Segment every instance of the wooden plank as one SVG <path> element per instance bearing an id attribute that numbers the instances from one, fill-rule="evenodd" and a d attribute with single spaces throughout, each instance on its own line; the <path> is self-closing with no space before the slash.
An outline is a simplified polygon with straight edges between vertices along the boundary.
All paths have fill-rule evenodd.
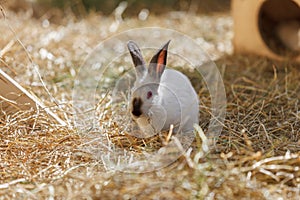
<path id="1" fill-rule="evenodd" d="M 7 113 L 11 113 L 16 112 L 19 110 L 28 110 L 33 109 L 35 110 L 40 109 L 44 110 L 47 114 L 57 121 L 60 125 L 64 126 L 68 125 L 66 123 L 55 114 L 48 108 L 41 103 L 36 97 L 31 94 L 13 79 L 0 69 L 0 109 L 5 111 Z"/>

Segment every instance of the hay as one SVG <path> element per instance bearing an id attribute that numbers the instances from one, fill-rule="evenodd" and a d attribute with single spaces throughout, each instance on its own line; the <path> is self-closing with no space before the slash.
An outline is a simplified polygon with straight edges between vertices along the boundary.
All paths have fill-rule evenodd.
<path id="1" fill-rule="evenodd" d="M 84 19 L 78 20 L 70 16 L 56 22 L 47 21 L 47 16 L 40 19 L 31 18 L 30 12 L 14 13 L 6 10 L 7 20 L 2 17 L 0 21 L 1 33 L 0 48 L 7 47 L 1 56 L 1 63 L 4 70 L 41 98 L 45 104 L 53 108 L 61 118 L 69 122 L 70 127 L 60 127 L 42 111 L 21 111 L 10 116 L 1 110 L 0 127 L 1 144 L 0 149 L 0 194 L 3 199 L 43 199 L 47 198 L 70 199 L 129 199 L 133 198 L 144 199 L 225 199 L 270 199 L 275 198 L 296 199 L 300 192 L 300 161 L 299 156 L 300 142 L 300 113 L 299 108 L 300 90 L 299 85 L 300 79 L 299 64 L 287 62 L 280 63 L 260 57 L 250 56 L 223 56 L 227 52 L 231 52 L 232 22 L 229 16 L 191 16 L 187 19 L 169 14 L 161 16 L 152 16 L 143 24 L 176 28 L 199 40 L 206 50 L 214 56 L 223 75 L 227 93 L 227 117 L 215 151 L 205 154 L 196 142 L 180 159 L 169 166 L 155 172 L 140 174 L 130 174 L 113 171 L 106 171 L 102 161 L 96 154 L 104 154 L 97 134 L 85 135 L 78 134 L 72 123 L 73 111 L 71 105 L 71 91 L 73 81 L 81 62 L 97 43 L 110 35 L 109 27 L 114 17 L 106 17 L 95 14 L 91 14 Z M 118 132 L 112 125 L 103 135 L 115 144 L 128 149 L 134 148 L 137 153 L 145 150 L 145 146 L 155 148 L 161 146 L 163 138 L 152 138 L 148 140 L 140 140 Z M 192 74 L 188 74 L 196 88 L 200 88 L 199 95 L 201 102 L 201 126 L 205 133 L 210 117 L 210 101 L 205 88 L 201 88 L 193 78 Z M 49 91 L 59 103 L 50 98 L 32 68 L 32 64 L 28 59 L 26 53 L 9 28 L 7 22 L 12 26 L 39 69 Z M 118 27 L 118 31 L 140 26 L 140 21 L 133 19 L 127 19 Z M 98 107 L 105 110 L 105 100 Z M 101 20 L 101 29 L 96 29 L 94 25 L 98 25 Z M 109 116 L 102 120 L 109 122 Z M 206 28 L 208 23 L 212 29 Z"/>

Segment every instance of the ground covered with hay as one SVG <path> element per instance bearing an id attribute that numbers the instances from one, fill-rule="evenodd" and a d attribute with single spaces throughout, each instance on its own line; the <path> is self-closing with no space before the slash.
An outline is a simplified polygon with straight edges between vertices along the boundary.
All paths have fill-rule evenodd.
<path id="1" fill-rule="evenodd" d="M 299 109 L 300 89 L 300 65 L 289 61 L 279 62 L 251 55 L 232 55 L 233 22 L 229 14 L 200 15 L 172 12 L 160 16 L 150 15 L 145 19 L 136 17 L 121 19 L 117 15 L 105 16 L 91 13 L 80 20 L 71 14 L 61 17 L 61 13 L 49 12 L 39 18 L 34 18 L 30 10 L 16 13 L 6 9 L 1 13 L 0 24 L 1 29 L 0 52 L 1 68 L 38 97 L 64 120 L 70 124 L 66 127 L 60 126 L 42 111 L 22 111 L 10 114 L 1 109 L 0 128 L 0 199 L 9 199 L 160 199 L 282 199 L 296 199 L 300 194 L 300 113 Z M 191 149 L 168 167 L 153 172 L 137 174 L 107 170 L 101 159 L 101 154 L 106 154 L 96 136 L 80 135 L 73 124 L 72 93 L 73 82 L 84 59 L 99 42 L 119 32 L 133 28 L 147 26 L 155 26 L 173 28 L 186 34 L 198 41 L 215 61 L 222 75 L 226 90 L 227 100 L 227 113 L 221 135 L 217 140 L 217 149 L 206 155 L 196 141 Z M 155 141 L 141 141 L 118 134 L 118 130 L 112 130 L 103 134 L 125 148 L 142 151 L 144 146 L 160 142 L 158 137 Z M 201 126 L 205 132 L 210 116 L 209 108 L 210 102 L 206 92 L 198 85 L 192 74 L 188 74 L 199 93 L 201 101 Z M 99 103 L 100 110 L 105 107 L 105 101 Z M 111 123 L 108 116 L 106 123 Z"/>

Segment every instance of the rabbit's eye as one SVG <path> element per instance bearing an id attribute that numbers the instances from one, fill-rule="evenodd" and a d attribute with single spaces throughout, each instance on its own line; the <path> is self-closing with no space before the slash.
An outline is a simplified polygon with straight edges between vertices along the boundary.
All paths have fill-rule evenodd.
<path id="1" fill-rule="evenodd" d="M 149 91 L 147 93 L 147 99 L 150 99 L 152 97 L 152 93 L 153 92 Z"/>

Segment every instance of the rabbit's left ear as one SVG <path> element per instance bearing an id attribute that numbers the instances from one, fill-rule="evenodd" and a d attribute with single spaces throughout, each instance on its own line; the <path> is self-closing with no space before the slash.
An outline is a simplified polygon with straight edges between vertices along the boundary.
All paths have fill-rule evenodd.
<path id="1" fill-rule="evenodd" d="M 168 46 L 170 42 L 170 39 L 152 58 L 150 62 L 149 69 L 148 67 L 148 72 L 150 75 L 150 76 L 155 78 L 156 79 L 160 79 L 161 76 L 164 71 L 166 65 L 167 59 L 167 54 Z"/>
<path id="2" fill-rule="evenodd" d="M 131 41 L 130 40 L 127 44 L 128 49 L 131 55 L 133 62 L 135 66 L 137 76 L 140 80 L 147 71 L 146 65 L 141 53 L 141 52 L 138 46 L 135 42 Z"/>

